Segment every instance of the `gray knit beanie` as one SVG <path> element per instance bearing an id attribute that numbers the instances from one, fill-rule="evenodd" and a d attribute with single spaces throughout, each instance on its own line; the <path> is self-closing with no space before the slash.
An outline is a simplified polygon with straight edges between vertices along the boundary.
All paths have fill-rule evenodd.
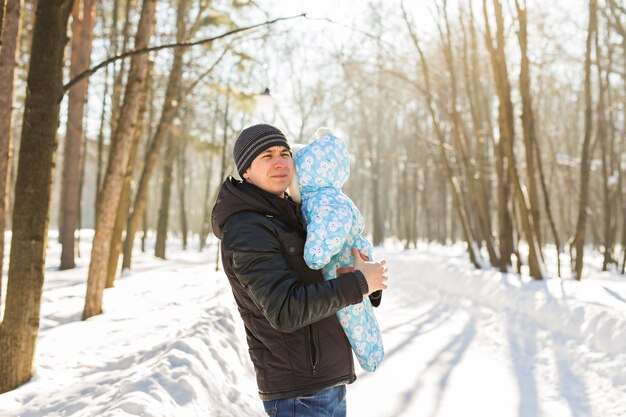
<path id="1" fill-rule="evenodd" d="M 289 143 L 282 131 L 275 127 L 267 124 L 257 124 L 244 129 L 239 135 L 234 145 L 233 152 L 234 159 L 239 175 L 243 180 L 243 174 L 249 167 L 254 159 L 265 150 L 274 146 L 283 146 L 290 149 Z"/>

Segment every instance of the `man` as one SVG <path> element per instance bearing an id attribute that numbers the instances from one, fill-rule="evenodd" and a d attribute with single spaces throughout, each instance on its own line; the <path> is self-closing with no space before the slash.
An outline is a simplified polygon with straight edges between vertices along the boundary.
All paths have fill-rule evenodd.
<path id="1" fill-rule="evenodd" d="M 345 386 L 356 379 L 350 345 L 336 316 L 337 311 L 349 305 L 360 303 L 364 296 L 386 288 L 387 272 L 385 261 L 365 262 L 354 249 L 354 270 L 329 281 L 324 281 L 321 272 L 309 269 L 302 258 L 306 234 L 301 221 L 299 208 L 285 192 L 292 179 L 294 169 L 290 147 L 284 134 L 272 125 L 260 124 L 242 130 L 235 144 L 233 152 L 236 166 L 243 182 L 230 177 L 222 185 L 212 214 L 213 232 L 221 241 L 223 264 L 245 327 L 250 355 L 255 369 L 260 396 L 268 415 L 278 416 L 344 417 L 346 412 Z"/>

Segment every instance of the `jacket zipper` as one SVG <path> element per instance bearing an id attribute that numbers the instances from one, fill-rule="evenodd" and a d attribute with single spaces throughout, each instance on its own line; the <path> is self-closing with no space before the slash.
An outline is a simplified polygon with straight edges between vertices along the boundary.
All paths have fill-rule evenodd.
<path id="1" fill-rule="evenodd" d="M 313 376 L 317 376 L 318 351 L 318 348 L 316 343 L 315 334 L 312 324 L 308 326 L 309 352 L 309 356 L 311 368 L 311 372 Z"/>

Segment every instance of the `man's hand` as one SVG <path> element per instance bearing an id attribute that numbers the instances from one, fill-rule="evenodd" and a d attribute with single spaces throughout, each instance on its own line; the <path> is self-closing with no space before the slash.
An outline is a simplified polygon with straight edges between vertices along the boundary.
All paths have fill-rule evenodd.
<path id="1" fill-rule="evenodd" d="M 369 295 L 375 291 L 387 289 L 386 281 L 388 280 L 388 270 L 385 259 L 378 261 L 371 262 L 366 260 L 366 259 L 354 246 L 352 249 L 352 255 L 355 261 L 354 264 L 354 270 L 360 270 L 363 274 L 368 284 L 368 293 L 365 295 Z"/>

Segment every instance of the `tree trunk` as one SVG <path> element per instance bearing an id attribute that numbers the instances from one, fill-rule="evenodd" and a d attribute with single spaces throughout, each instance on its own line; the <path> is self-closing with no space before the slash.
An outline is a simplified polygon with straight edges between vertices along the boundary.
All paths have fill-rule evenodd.
<path id="1" fill-rule="evenodd" d="M 599 92 L 598 92 L 597 115 L 597 135 L 601 148 L 603 191 L 604 222 L 603 247 L 604 248 L 602 270 L 607 272 L 609 264 L 616 263 L 613 257 L 614 243 L 614 230 L 616 226 L 613 222 L 613 204 L 617 189 L 610 184 L 610 179 L 613 174 L 612 158 L 613 154 L 613 149 L 612 142 L 609 144 L 609 127 L 613 123 L 607 123 L 606 105 L 605 101 L 610 94 L 610 87 L 608 73 L 605 79 L 601 74 L 610 72 L 610 46 L 607 58 L 608 66 L 603 69 L 601 49 L 598 30 L 595 31 L 595 50 Z M 608 108 L 611 108 L 610 103 L 608 103 Z"/>
<path id="2" fill-rule="evenodd" d="M 0 305 L 2 305 L 2 280 L 4 245 L 4 233 L 9 206 L 11 177 L 11 170 L 13 135 L 13 112 L 15 73 L 19 51 L 17 44 L 21 23 L 20 14 L 23 0 L 8 0 L 5 7 L 4 2 L 2 6 L 3 17 L 0 22 L 4 22 L 4 31 L 0 30 L 2 42 L 0 46 L 0 176 Z"/>
<path id="3" fill-rule="evenodd" d="M 107 111 L 106 102 L 108 96 L 109 86 L 109 72 L 110 68 L 108 65 L 105 70 L 105 85 L 102 100 L 102 109 L 100 123 L 100 128 L 98 138 L 97 158 L 96 169 L 97 169 L 95 185 L 95 194 L 94 223 L 95 225 L 97 220 L 95 217 L 98 211 L 99 201 L 103 177 L 104 143 L 104 132 L 105 116 Z M 116 55 L 118 47 L 117 43 L 118 35 L 117 23 L 118 19 L 119 0 L 113 0 L 113 7 L 111 25 L 110 41 L 108 51 L 110 55 Z M 115 69 L 114 65 L 112 70 L 113 88 L 115 90 Z M 104 17 L 105 13 L 101 13 L 103 28 L 107 20 Z M 110 138 L 114 134 L 114 130 L 110 129 Z M 112 124 L 113 113 L 108 123 Z M 111 100 L 114 101 L 115 91 Z M 113 109 L 113 103 L 110 108 Z"/>
<path id="4" fill-rule="evenodd" d="M 81 256 L 81 252 L 80 248 L 82 224 L 83 217 L 82 216 L 82 209 L 83 193 L 85 180 L 86 164 L 88 152 L 89 145 L 89 141 L 86 137 L 82 144 L 81 157 L 80 177 L 79 182 L 79 194 L 78 199 L 79 203 L 79 207 L 77 219 L 77 228 L 79 231 L 76 238 L 76 255 L 79 259 Z"/>
<path id="5" fill-rule="evenodd" d="M 586 229 L 587 213 L 589 201 L 589 184 L 590 162 L 591 157 L 590 153 L 592 128 L 592 108 L 591 75 L 591 53 L 593 45 L 592 41 L 597 27 L 597 0 L 589 0 L 589 16 L 584 67 L 584 100 L 585 104 L 584 117 L 584 135 L 580 167 L 580 197 L 578 211 L 578 218 L 575 235 L 573 242 L 575 262 L 574 267 L 574 274 L 576 279 L 580 280 L 582 276 L 584 248 Z"/>
<path id="6" fill-rule="evenodd" d="M 156 167 L 159 154 L 164 142 L 168 136 L 171 126 L 180 106 L 182 98 L 180 94 L 183 63 L 185 48 L 176 48 L 170 73 L 160 120 L 146 158 L 134 201 L 132 213 L 129 218 L 126 230 L 126 236 L 124 244 L 123 269 L 130 269 L 132 256 L 134 237 L 139 228 L 142 217 L 147 204 L 148 187 L 151 176 Z M 177 12 L 177 42 L 183 41 L 185 35 L 184 18 L 187 8 L 187 0 L 180 0 Z"/>
<path id="7" fill-rule="evenodd" d="M 501 272 L 508 272 L 508 267 L 512 265 L 511 260 L 514 251 L 513 230 L 513 225 L 510 208 L 510 188 L 508 178 L 509 177 L 505 159 L 502 140 L 498 142 L 495 147 L 494 152 L 497 176 L 497 193 L 498 199 L 497 203 L 498 217 L 498 231 L 500 246 L 500 261 L 499 266 Z"/>
<path id="8" fill-rule="evenodd" d="M 538 141 L 534 141 L 533 144 L 535 148 L 536 161 L 539 172 L 540 183 L 542 188 L 545 209 L 553 236 L 556 248 L 557 262 L 557 275 L 561 278 L 561 261 L 560 259 L 561 243 L 557 230 L 550 203 L 550 197 L 544 173 L 541 152 Z"/>
<path id="9" fill-rule="evenodd" d="M 509 205 L 510 199 L 510 192 L 508 168 L 508 162 L 505 157 L 504 144 L 501 133 L 501 138 L 496 143 L 494 139 L 494 155 L 496 168 L 497 186 L 498 235 L 500 254 L 500 261 L 499 266 L 501 272 L 507 272 L 510 265 L 511 267 L 511 257 L 514 253 L 513 226 Z M 491 59 L 492 69 L 497 90 L 500 90 L 499 82 L 500 78 L 494 50 L 489 21 L 487 17 L 487 6 L 485 0 L 483 2 L 483 15 L 485 19 L 485 29 L 484 36 L 486 45 Z M 481 108 L 485 108 L 486 120 L 489 121 L 490 107 L 484 102 L 480 102 Z M 499 117 L 498 121 L 501 132 L 504 129 L 501 125 L 502 119 Z M 494 130 L 490 125 L 488 131 L 491 132 Z M 474 82 L 475 88 L 479 91 L 477 87 L 478 83 Z M 472 59 L 476 59 L 475 51 Z"/>
<path id="10" fill-rule="evenodd" d="M 621 267 L 620 271 L 623 276 L 626 271 L 626 204 L 622 204 L 622 210 L 621 208 L 622 216 L 622 241 L 621 239 L 622 245 L 623 255 Z M 622 195 L 626 194 L 623 190 L 624 181 L 620 179 L 620 183 L 620 188 Z M 621 179 L 622 174 L 620 172 L 620 177 Z"/>
<path id="11" fill-rule="evenodd" d="M 615 201 L 615 212 L 619 213 L 621 208 L 621 243 L 623 254 L 620 268 L 616 259 L 616 265 L 623 275 L 626 271 L 626 194 L 624 174 L 624 170 L 617 168 L 617 181 L 614 199 Z M 609 0 L 608 5 L 610 13 L 610 27 L 607 34 L 607 39 L 612 39 L 610 29 L 615 29 L 621 38 L 621 45 L 623 64 L 622 68 L 626 68 L 626 23 L 621 18 L 626 12 L 622 5 L 614 0 Z M 606 72 L 606 83 L 608 86 L 610 77 L 613 72 L 611 68 L 612 62 L 612 52 L 613 44 L 607 41 L 609 53 L 609 67 Z M 614 137 L 612 137 L 612 144 L 610 148 L 609 155 L 623 155 L 626 150 L 623 139 L 621 142 L 622 148 L 618 150 L 614 150 Z M 626 131 L 626 106 L 622 106 L 623 113 L 621 118 L 622 122 L 622 126 L 621 130 L 622 134 Z M 613 135 L 615 130 L 615 125 L 612 120 L 613 116 L 613 112 L 609 112 L 609 126 Z M 626 85 L 626 72 L 622 71 L 622 85 Z M 613 109 L 612 99 L 609 93 L 609 99 L 608 108 Z M 619 228 L 619 223 L 612 228 L 615 234 Z M 620 161 L 614 161 L 619 168 Z M 617 239 L 616 236 L 613 239 L 614 243 Z"/>
<path id="12" fill-rule="evenodd" d="M 148 65 L 148 54 L 137 54 L 132 57 L 128 80 L 124 97 L 124 102 L 112 145 L 108 166 L 101 193 L 100 203 L 98 207 L 96 226 L 93 240 L 89 270 L 85 306 L 82 317 L 86 319 L 102 312 L 102 298 L 104 287 L 106 283 L 107 269 L 113 229 L 117 212 L 125 174 L 129 159 L 135 125 L 138 119 L 142 96 Z M 136 48 L 144 48 L 148 46 L 154 28 L 156 0 L 144 0 L 135 43 Z"/>
<path id="13" fill-rule="evenodd" d="M 105 288 L 113 288 L 120 255 L 121 254 L 123 241 L 122 236 L 128 215 L 131 201 L 131 188 L 132 180 L 138 147 L 142 135 L 146 110 L 146 101 L 147 93 L 152 84 L 151 80 L 152 74 L 153 62 L 149 60 L 144 91 L 142 92 L 141 103 L 137 124 L 134 129 L 133 137 L 130 155 L 124 178 L 124 182 L 114 226 L 111 242 L 111 249 L 109 257 L 107 272 L 107 278 Z"/>
<path id="14" fill-rule="evenodd" d="M 383 144 L 384 137 L 382 129 L 383 117 L 383 110 L 381 102 L 382 94 L 381 88 L 382 84 L 382 70 L 377 70 L 376 95 L 377 100 L 374 108 L 375 114 L 375 129 L 374 134 L 369 136 L 370 142 L 371 158 L 370 156 L 372 179 L 371 185 L 372 189 L 371 197 L 372 213 L 372 245 L 377 246 L 382 245 L 385 235 L 385 227 L 382 203 L 382 192 L 381 187 L 384 182 L 381 177 L 384 173 L 382 167 L 382 160 Z M 378 56 L 377 60 L 382 68 L 382 59 L 380 55 L 380 49 L 378 49 Z"/>
<path id="15" fill-rule="evenodd" d="M 32 374 L 32 366 L 39 326 L 41 301 L 44 277 L 44 269 L 55 152 L 57 144 L 57 132 L 62 92 L 63 58 L 67 36 L 67 26 L 73 0 L 49 0 L 41 3 L 37 9 L 33 35 L 22 133 L 17 177 L 6 307 L 3 321 L 0 327 L 0 394 L 9 391 L 28 381 Z"/>
<path id="16" fill-rule="evenodd" d="M 60 208 L 61 217 L 59 235 L 62 246 L 60 265 L 61 270 L 75 268 L 75 232 L 78 220 L 80 185 L 80 155 L 83 131 L 84 110 L 87 98 L 88 84 L 88 78 L 74 85 L 69 91 L 67 134 L 65 139 L 61 189 Z M 71 60 L 70 79 L 89 68 L 95 12 L 95 2 L 91 0 L 76 0 L 73 8 L 72 17 Z"/>
<path id="17" fill-rule="evenodd" d="M 186 149 L 187 141 L 185 140 L 180 143 L 177 149 L 177 176 L 178 182 L 180 223 L 182 240 L 182 246 L 183 250 L 187 250 L 188 240 L 188 224 L 186 210 L 186 192 L 187 170 L 187 160 Z"/>
<path id="18" fill-rule="evenodd" d="M 97 142 L 96 170 L 97 170 L 95 181 L 95 208 L 94 213 L 97 213 L 97 209 L 99 201 L 99 193 L 101 189 L 102 177 L 102 171 L 104 151 L 104 128 L 107 109 L 106 105 L 109 88 L 109 70 L 107 66 L 105 73 L 105 85 L 101 103 L 102 107 L 100 119 L 100 124 Z M 94 215 L 94 225 L 96 220 Z"/>
<path id="19" fill-rule="evenodd" d="M 409 186 L 410 179 L 408 173 L 409 169 L 408 164 L 408 160 L 404 159 L 400 164 L 397 187 L 396 190 L 399 211 L 397 217 L 398 222 L 397 225 L 399 239 L 404 243 L 404 248 L 409 250 L 410 240 L 410 213 L 412 206 L 412 201 L 410 201 L 409 195 L 413 196 L 418 190 Z"/>
<path id="20" fill-rule="evenodd" d="M 171 191 L 173 179 L 173 163 L 177 145 L 173 140 L 179 137 L 173 136 L 168 140 L 165 158 L 163 164 L 163 174 L 161 188 L 161 202 L 158 219 L 157 228 L 157 234 L 155 246 L 155 256 L 162 259 L 166 259 L 166 244 L 168 229 Z"/>
<path id="21" fill-rule="evenodd" d="M 458 16 L 463 36 L 462 51 L 463 76 L 465 91 L 468 101 L 474 134 L 476 142 L 474 159 L 476 167 L 476 174 L 468 180 L 475 182 L 475 198 L 480 204 L 481 229 L 490 258 L 490 262 L 493 266 L 500 265 L 499 254 L 493 238 L 491 219 L 489 211 L 490 200 L 486 182 L 487 173 L 486 168 L 488 140 L 491 137 L 483 126 L 484 120 L 480 110 L 478 67 L 475 63 L 477 46 L 473 12 L 470 6 L 470 45 L 468 42 L 465 27 L 466 16 L 462 13 Z"/>
<path id="22" fill-rule="evenodd" d="M 535 148 L 534 144 L 537 140 L 533 110 L 530 82 L 530 65 L 527 50 L 527 18 L 525 0 L 522 8 L 518 0 L 515 1 L 519 24 L 518 38 L 521 54 L 520 77 L 519 82 L 522 101 L 522 124 L 525 149 L 526 167 L 528 186 L 529 204 L 530 202 L 529 212 L 534 228 L 534 233 L 536 237 L 539 250 L 539 254 L 543 257 L 541 250 L 542 242 L 540 223 L 539 201 L 536 183 L 535 156 Z"/>
<path id="23" fill-rule="evenodd" d="M 147 211 L 144 211 L 144 213 L 142 217 L 142 230 L 141 245 L 141 249 L 142 253 L 145 253 L 146 249 L 146 243 L 148 235 L 148 220 Z"/>
<path id="24" fill-rule="evenodd" d="M 211 209 L 214 203 L 211 191 L 211 185 L 213 176 L 211 162 L 210 160 L 206 166 L 205 189 L 204 196 L 203 213 L 199 237 L 199 251 L 202 251 L 206 247 L 207 241 L 211 226 Z M 222 175 L 219 180 L 223 180 Z M 225 157 L 221 158 L 225 160 Z"/>
<path id="25" fill-rule="evenodd" d="M 203 214 L 199 236 L 199 251 L 202 251 L 206 245 L 208 236 L 211 229 L 211 210 L 214 204 L 215 198 L 211 196 L 212 170 L 211 162 L 214 158 L 211 156 L 208 160 L 206 168 L 205 193 L 204 195 Z M 228 124 L 229 105 L 230 89 L 228 85 L 225 103 L 224 120 L 223 124 L 224 126 L 222 141 L 220 148 L 220 152 L 221 160 L 219 181 L 224 181 L 228 135 Z M 219 107 L 218 100 L 216 100 L 215 113 L 214 121 L 218 121 Z M 217 127 L 217 122 L 214 122 L 211 137 L 216 137 Z M 215 191 L 218 192 L 219 188 Z"/>
<path id="26" fill-rule="evenodd" d="M 120 61 L 120 67 L 118 72 L 113 71 L 113 92 L 111 102 L 110 132 L 115 133 L 120 116 L 120 108 L 125 77 L 126 75 L 126 60 Z M 124 52 L 128 50 L 128 46 L 130 35 L 130 28 L 131 22 L 130 13 L 133 0 L 125 0 L 124 24 L 122 30 L 122 40 L 121 51 Z M 119 48 L 117 36 L 117 14 L 118 4 L 116 0 L 114 7 L 114 17 L 112 23 L 112 29 L 113 55 L 117 55 Z M 135 43 L 135 49 L 139 48 Z"/>

